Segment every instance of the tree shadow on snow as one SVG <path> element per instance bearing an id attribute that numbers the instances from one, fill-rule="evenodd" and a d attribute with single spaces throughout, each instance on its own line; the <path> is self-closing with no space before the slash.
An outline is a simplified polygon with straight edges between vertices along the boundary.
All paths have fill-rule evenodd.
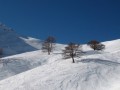
<path id="1" fill-rule="evenodd" d="M 86 56 L 90 55 L 101 54 L 104 52 L 98 51 L 90 50 L 85 52 L 84 51 L 84 55 L 88 55 Z"/>
<path id="2" fill-rule="evenodd" d="M 115 62 L 107 60 L 97 59 L 99 58 L 94 59 L 90 58 L 91 59 L 83 59 L 80 61 L 78 62 L 87 63 L 94 62 L 95 63 L 102 64 L 110 66 L 115 65 L 120 65 L 120 63 L 119 62 Z"/>

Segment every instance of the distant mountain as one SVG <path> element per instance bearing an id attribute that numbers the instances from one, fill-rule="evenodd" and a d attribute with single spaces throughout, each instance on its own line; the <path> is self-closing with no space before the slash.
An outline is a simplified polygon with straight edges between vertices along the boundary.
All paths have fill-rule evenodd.
<path id="1" fill-rule="evenodd" d="M 29 38 L 25 37 L 19 36 L 17 33 L 16 34 L 14 30 L 2 24 L 0 24 L 0 48 L 4 49 L 3 50 L 3 56 L 7 56 L 11 55 L 18 54 L 25 52 L 33 51 L 39 49 L 39 48 L 33 46 L 38 46 L 35 44 L 39 44 L 37 43 L 41 44 L 39 43 L 41 41 L 39 40 L 38 40 L 34 38 L 30 39 L 32 38 L 28 37 Z M 29 42 L 32 42 L 30 45 Z M 37 42 L 35 41 L 37 40 Z M 41 45 L 38 45 L 39 46 Z"/>

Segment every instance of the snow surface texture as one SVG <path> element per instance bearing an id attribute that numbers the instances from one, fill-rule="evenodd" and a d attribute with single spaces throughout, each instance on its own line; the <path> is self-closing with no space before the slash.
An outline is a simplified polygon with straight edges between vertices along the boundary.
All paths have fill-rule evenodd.
<path id="1" fill-rule="evenodd" d="M 20 54 L 11 56 L 9 57 L 4 57 L 3 60 L 10 61 L 12 62 L 5 64 L 1 63 L 1 64 L 0 68 L 2 73 L 0 73 L 0 79 L 3 79 L 0 82 L 0 90 L 120 90 L 120 49 L 119 44 L 120 46 L 120 41 L 119 39 L 117 40 L 104 42 L 105 46 L 106 44 L 106 48 L 104 51 L 96 52 L 95 52 L 86 45 L 83 46 L 83 50 L 86 52 L 85 55 L 80 58 L 76 58 L 76 63 L 73 64 L 71 59 L 67 59 L 67 60 L 62 59 L 61 50 L 64 46 L 65 45 L 58 44 L 55 50 L 51 55 L 47 55 L 47 53 L 44 53 L 39 50 L 34 51 Z M 31 41 L 28 39 L 29 41 L 27 41 L 30 45 Z M 37 40 L 36 39 L 36 43 L 39 43 Z M 38 44 L 37 45 L 36 47 L 38 47 Z M 6 79 L 3 78 L 8 78 Z"/>
<path id="2" fill-rule="evenodd" d="M 75 63 L 73 64 L 71 59 L 68 59 L 64 60 L 61 54 L 61 50 L 66 46 L 61 44 L 56 44 L 54 51 L 51 55 L 47 55 L 47 53 L 43 53 L 40 49 L 41 49 L 41 40 L 30 37 L 19 37 L 12 29 L 8 28 L 4 25 L 0 25 L 0 45 L 4 50 L 4 54 L 8 57 L 3 57 L 0 61 L 0 90 L 120 90 L 120 39 L 111 41 L 104 42 L 102 43 L 106 45 L 106 49 L 103 51 L 95 52 L 86 45 L 83 45 L 83 51 L 86 52 L 81 58 L 75 58 Z M 10 55 L 12 56 L 7 56 Z"/>

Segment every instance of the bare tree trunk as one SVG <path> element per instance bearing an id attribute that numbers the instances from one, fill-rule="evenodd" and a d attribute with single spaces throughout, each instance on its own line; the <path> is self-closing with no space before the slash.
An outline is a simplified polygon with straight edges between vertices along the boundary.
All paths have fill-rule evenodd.
<path id="1" fill-rule="evenodd" d="M 50 49 L 48 47 L 48 55 L 50 55 Z"/>
<path id="2" fill-rule="evenodd" d="M 93 49 L 94 49 L 94 52 L 96 50 L 95 45 Z"/>
<path id="3" fill-rule="evenodd" d="M 72 60 L 74 64 L 75 62 L 74 57 L 72 57 Z"/>
<path id="4" fill-rule="evenodd" d="M 52 43 L 50 43 L 50 53 L 52 49 L 53 48 Z"/>
<path id="5" fill-rule="evenodd" d="M 73 63 L 75 63 L 73 52 L 71 55 Z"/>

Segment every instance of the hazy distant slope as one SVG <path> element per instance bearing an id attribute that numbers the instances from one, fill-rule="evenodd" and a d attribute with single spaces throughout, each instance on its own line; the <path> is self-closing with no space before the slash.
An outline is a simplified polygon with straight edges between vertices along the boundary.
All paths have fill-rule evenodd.
<path id="1" fill-rule="evenodd" d="M 21 53 L 31 51 L 37 50 L 37 48 L 34 48 L 36 47 L 30 45 L 20 38 L 21 37 L 17 34 L 11 29 L 2 24 L 0 24 L 0 48 L 4 48 L 3 49 L 4 56 L 12 55 Z"/>

